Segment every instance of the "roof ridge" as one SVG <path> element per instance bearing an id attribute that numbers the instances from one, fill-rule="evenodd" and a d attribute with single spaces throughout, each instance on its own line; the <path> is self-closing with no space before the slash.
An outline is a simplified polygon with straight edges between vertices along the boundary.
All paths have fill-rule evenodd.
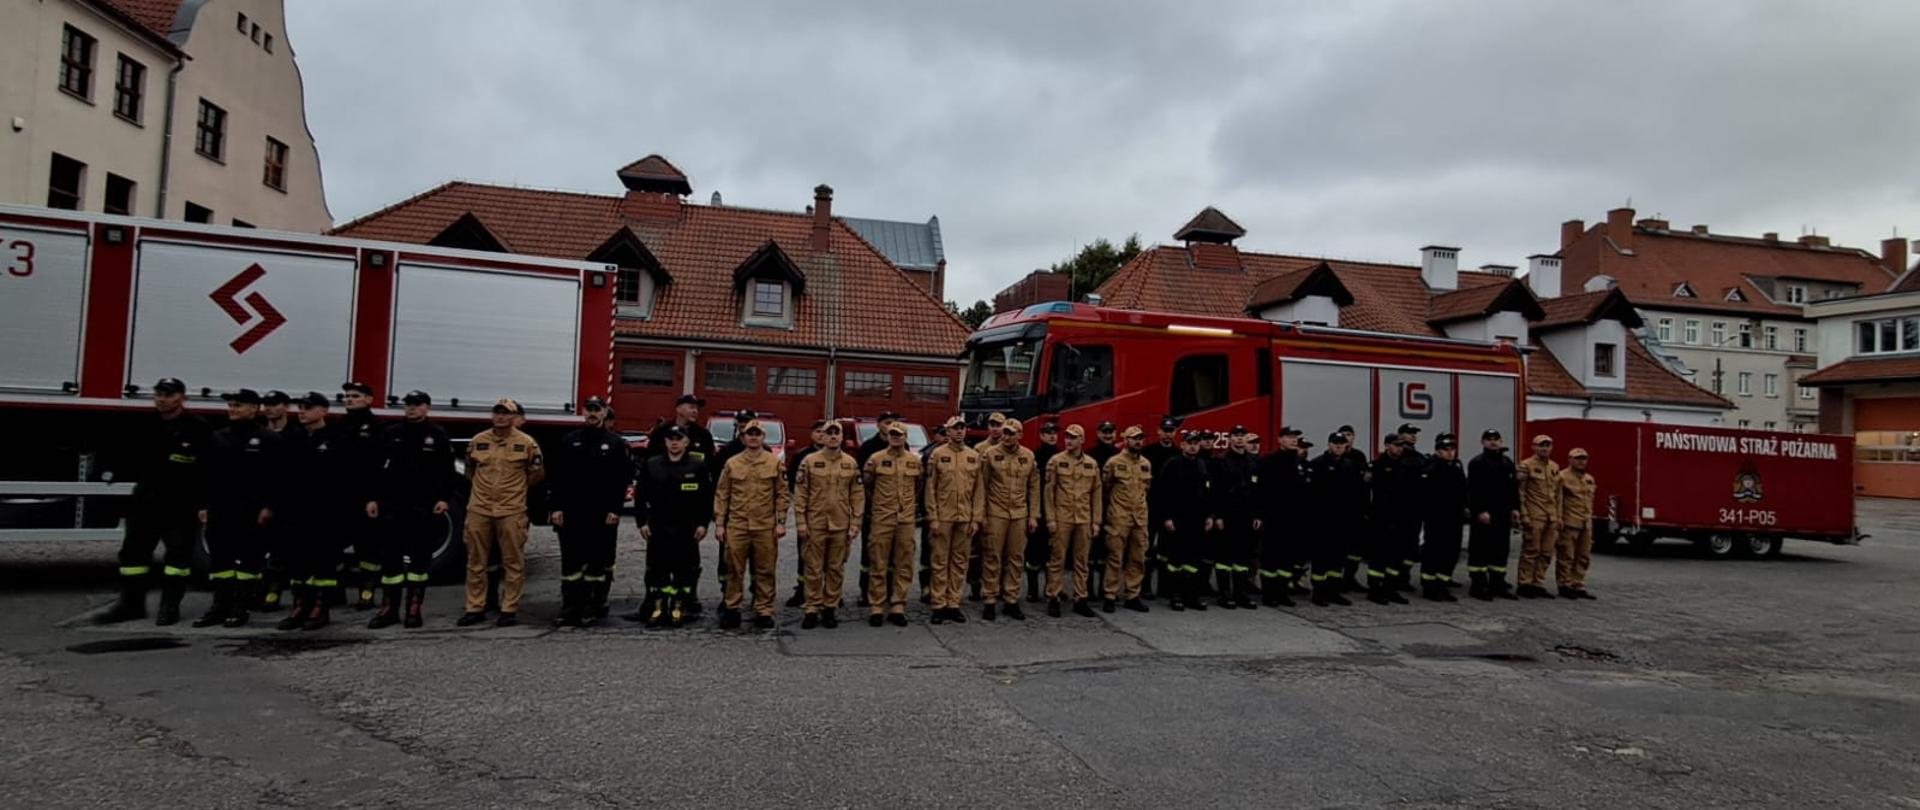
<path id="1" fill-rule="evenodd" d="M 328 234 L 339 234 L 350 228 L 363 224 L 439 194 L 457 185 L 476 185 L 458 180 L 449 180 L 414 195 L 358 217 L 329 229 Z"/>
<path id="2" fill-rule="evenodd" d="M 843 218 L 836 216 L 832 220 L 843 231 L 851 236 L 875 255 L 891 270 L 896 277 L 928 300 L 936 304 L 941 311 L 947 314 L 952 321 L 964 329 L 970 335 L 974 330 L 970 327 L 955 313 L 946 306 L 946 302 L 939 299 L 928 290 L 921 287 L 906 276 L 904 272 L 884 253 L 859 234 L 857 230 L 845 222 Z"/>

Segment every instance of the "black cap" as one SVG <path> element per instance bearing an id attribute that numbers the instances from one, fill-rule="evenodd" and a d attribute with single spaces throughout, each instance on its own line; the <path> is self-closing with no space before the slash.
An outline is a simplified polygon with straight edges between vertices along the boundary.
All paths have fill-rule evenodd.
<path id="1" fill-rule="evenodd" d="M 1159 425 L 1161 430 L 1171 431 L 1177 429 L 1181 421 L 1173 417 L 1167 417 L 1162 419 Z"/>
<path id="2" fill-rule="evenodd" d="M 326 396 L 318 392 L 310 391 L 298 399 L 298 404 L 303 407 L 318 407 L 325 408 L 329 406 L 330 402 Z"/>
<path id="3" fill-rule="evenodd" d="M 757 419 L 757 414 L 751 410 L 739 410 L 734 415 L 734 421 L 738 424 L 743 424 Z"/>
<path id="4" fill-rule="evenodd" d="M 893 411 L 883 411 L 876 417 L 876 421 L 881 421 L 898 420 L 902 418 L 900 414 Z"/>
<path id="5" fill-rule="evenodd" d="M 605 410 L 606 404 L 602 397 L 595 396 L 589 398 L 585 403 L 583 407 L 587 411 Z"/>
<path id="6" fill-rule="evenodd" d="M 351 392 L 357 392 L 370 397 L 373 396 L 373 389 L 366 383 L 355 381 L 349 381 L 342 384 L 341 389 L 342 393 Z"/>
<path id="7" fill-rule="evenodd" d="M 1198 443 L 1205 440 L 1205 435 L 1203 431 L 1195 430 L 1185 432 L 1181 437 L 1181 443 Z"/>
<path id="8" fill-rule="evenodd" d="M 677 439 L 684 440 L 688 438 L 686 431 L 680 425 L 668 425 L 662 432 L 663 441 Z"/>
<path id="9" fill-rule="evenodd" d="M 403 395 L 402 399 L 402 403 L 406 405 L 430 405 L 432 401 L 431 396 L 426 392 L 418 390 L 412 390 Z"/>
<path id="10" fill-rule="evenodd" d="M 1344 432 L 1337 431 L 1329 435 L 1328 444 L 1343 444 L 1350 443 L 1350 439 L 1346 436 Z"/>
<path id="11" fill-rule="evenodd" d="M 184 383 L 179 379 L 171 377 L 163 377 L 156 381 L 153 387 L 154 391 L 158 393 L 169 394 L 183 394 L 187 391 Z"/>
<path id="12" fill-rule="evenodd" d="M 1228 431 L 1229 435 L 1237 436 L 1240 435 L 1244 435 L 1248 432 L 1247 428 L 1243 425 L 1236 424 Z"/>
<path id="13" fill-rule="evenodd" d="M 1496 439 L 1503 438 L 1501 432 L 1496 429 L 1489 428 L 1483 431 L 1481 435 L 1481 440 Z"/>
<path id="14" fill-rule="evenodd" d="M 1112 432 L 1118 429 L 1112 421 L 1103 421 L 1098 425 L 1097 432 Z"/>
<path id="15" fill-rule="evenodd" d="M 261 398 L 262 404 L 269 405 L 285 405 L 291 403 L 291 397 L 285 392 L 277 389 L 273 389 L 264 393 Z"/>
<path id="16" fill-rule="evenodd" d="M 676 406 L 681 405 L 692 404 L 701 407 L 705 407 L 706 402 L 703 398 L 690 394 L 684 394 L 676 400 Z"/>
<path id="17" fill-rule="evenodd" d="M 1399 437 L 1398 433 L 1388 435 L 1385 439 L 1384 444 L 1389 447 L 1397 446 L 1401 446 L 1405 444 Z"/>
<path id="18" fill-rule="evenodd" d="M 1405 434 L 1416 434 L 1422 432 L 1420 427 L 1408 423 L 1404 423 L 1397 428 L 1396 433 Z"/>
<path id="19" fill-rule="evenodd" d="M 1054 421 L 1046 421 L 1041 427 L 1040 432 L 1058 432 L 1060 428 L 1058 422 Z"/>
<path id="20" fill-rule="evenodd" d="M 811 426 L 811 430 L 822 430 L 829 422 L 829 420 L 823 418 L 814 420 Z"/>
<path id="21" fill-rule="evenodd" d="M 1352 434 L 1356 432 L 1352 425 L 1342 425 L 1337 430 L 1338 433 Z"/>
<path id="22" fill-rule="evenodd" d="M 1455 448 L 1459 445 L 1455 436 L 1450 433 L 1441 433 L 1436 436 L 1435 441 L 1435 449 Z"/>
<path id="23" fill-rule="evenodd" d="M 252 389 L 241 388 L 222 395 L 222 399 L 231 402 L 259 405 L 262 401 L 260 394 Z"/>
<path id="24" fill-rule="evenodd" d="M 1315 446 L 1315 443 L 1303 438 L 1298 442 L 1298 446 L 1302 449 L 1306 449 Z"/>
<path id="25" fill-rule="evenodd" d="M 1278 435 L 1285 436 L 1300 436 L 1304 435 L 1303 431 L 1297 428 L 1290 426 L 1283 426 Z"/>

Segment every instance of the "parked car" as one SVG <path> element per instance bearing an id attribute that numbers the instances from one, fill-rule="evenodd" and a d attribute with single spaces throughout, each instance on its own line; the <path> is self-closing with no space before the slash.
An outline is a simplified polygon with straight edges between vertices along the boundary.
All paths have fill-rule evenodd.
<path id="1" fill-rule="evenodd" d="M 768 450 L 774 454 L 776 460 L 784 464 L 787 447 L 787 436 L 783 420 L 773 414 L 757 411 L 756 418 L 765 433 L 765 444 Z M 720 411 L 709 417 L 708 428 L 713 437 L 716 449 L 725 445 L 734 438 L 734 411 Z"/>
<path id="2" fill-rule="evenodd" d="M 855 449 L 878 434 L 878 421 L 872 417 L 841 418 L 843 434 L 849 444 L 849 449 Z M 907 429 L 907 447 L 918 455 L 930 444 L 928 432 L 920 424 L 902 421 Z"/>

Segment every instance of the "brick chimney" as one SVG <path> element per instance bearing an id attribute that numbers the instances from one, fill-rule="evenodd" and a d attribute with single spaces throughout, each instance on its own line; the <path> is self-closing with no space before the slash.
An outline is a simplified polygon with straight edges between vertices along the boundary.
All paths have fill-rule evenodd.
<path id="1" fill-rule="evenodd" d="M 1709 235 L 1709 226 L 1705 224 L 1696 224 L 1691 227 L 1691 232 L 1696 235 L 1704 236 Z"/>
<path id="2" fill-rule="evenodd" d="M 1830 246 L 1830 240 L 1828 236 L 1815 234 L 1808 234 L 1799 237 L 1798 242 L 1800 245 L 1808 247 L 1826 247 Z"/>
<path id="3" fill-rule="evenodd" d="M 1421 248 L 1421 277 L 1427 288 L 1432 291 L 1452 291 L 1458 289 L 1458 256 L 1459 248 L 1453 247 L 1431 245 Z"/>
<path id="4" fill-rule="evenodd" d="M 1630 252 L 1633 248 L 1634 236 L 1633 232 L 1634 208 L 1619 208 L 1609 211 L 1606 228 L 1606 233 L 1620 250 Z"/>
<path id="5" fill-rule="evenodd" d="M 832 210 L 833 189 L 822 183 L 814 189 L 815 197 L 812 209 L 813 215 L 811 247 L 814 252 L 823 253 L 831 251 Z"/>
<path id="6" fill-rule="evenodd" d="M 1779 242 L 1779 234 L 1776 232 L 1765 232 L 1762 237 L 1763 241 L 1770 243 L 1775 243 Z"/>
<path id="7" fill-rule="evenodd" d="M 1584 235 L 1586 229 L 1584 221 L 1578 219 L 1564 221 L 1561 227 L 1560 242 L 1560 249 L 1565 250 Z"/>
<path id="8" fill-rule="evenodd" d="M 1639 220 L 1637 224 L 1642 228 L 1652 230 L 1670 230 L 1670 223 L 1668 220 L 1655 218 L 1644 218 Z"/>
<path id="9" fill-rule="evenodd" d="M 1908 253 L 1909 245 L 1907 240 L 1897 237 L 1881 240 L 1883 263 L 1896 275 L 1902 273 L 1908 269 Z"/>

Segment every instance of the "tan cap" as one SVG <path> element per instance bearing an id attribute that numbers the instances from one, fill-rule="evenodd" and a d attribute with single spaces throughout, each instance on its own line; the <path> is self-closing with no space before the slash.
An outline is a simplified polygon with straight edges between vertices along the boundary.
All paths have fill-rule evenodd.
<path id="1" fill-rule="evenodd" d="M 1005 422 L 1007 418 L 1003 413 L 997 412 L 992 412 L 987 419 L 988 424 L 999 424 Z"/>
<path id="2" fill-rule="evenodd" d="M 1245 435 L 1245 441 L 1249 443 L 1257 443 L 1261 438 L 1259 434 L 1250 432 Z"/>
<path id="3" fill-rule="evenodd" d="M 751 420 L 740 427 L 739 434 L 744 435 L 750 432 L 760 432 L 764 434 L 764 428 L 758 420 Z"/>
<path id="4" fill-rule="evenodd" d="M 519 415 L 525 412 L 515 400 L 508 398 L 502 398 L 494 404 L 493 409 L 498 410 L 504 410 L 506 413 Z"/>
<path id="5" fill-rule="evenodd" d="M 1020 435 L 1023 431 L 1023 426 L 1020 421 L 1011 419 L 1004 422 L 1001 427 L 1001 432 L 1005 434 Z"/>
<path id="6" fill-rule="evenodd" d="M 957 415 L 948 419 L 942 426 L 946 429 L 951 429 L 957 427 L 965 427 L 965 421 L 963 417 Z"/>
<path id="7" fill-rule="evenodd" d="M 905 436 L 908 432 L 905 426 L 896 421 L 890 424 L 887 428 L 887 433 L 891 435 L 900 435 Z"/>
<path id="8" fill-rule="evenodd" d="M 1085 431 L 1083 427 L 1077 424 L 1067 426 L 1064 430 L 1065 435 L 1071 437 L 1084 437 Z"/>
<path id="9" fill-rule="evenodd" d="M 1587 458 L 1589 454 L 1584 448 L 1574 448 L 1569 454 L 1569 458 Z"/>
<path id="10" fill-rule="evenodd" d="M 1144 430 L 1138 425 L 1132 425 L 1125 429 L 1122 434 L 1122 438 L 1126 438 L 1143 437 L 1145 434 Z"/>
<path id="11" fill-rule="evenodd" d="M 1532 443 L 1536 445 L 1543 443 L 1550 443 L 1553 441 L 1551 436 L 1546 434 L 1538 434 L 1532 438 Z"/>

